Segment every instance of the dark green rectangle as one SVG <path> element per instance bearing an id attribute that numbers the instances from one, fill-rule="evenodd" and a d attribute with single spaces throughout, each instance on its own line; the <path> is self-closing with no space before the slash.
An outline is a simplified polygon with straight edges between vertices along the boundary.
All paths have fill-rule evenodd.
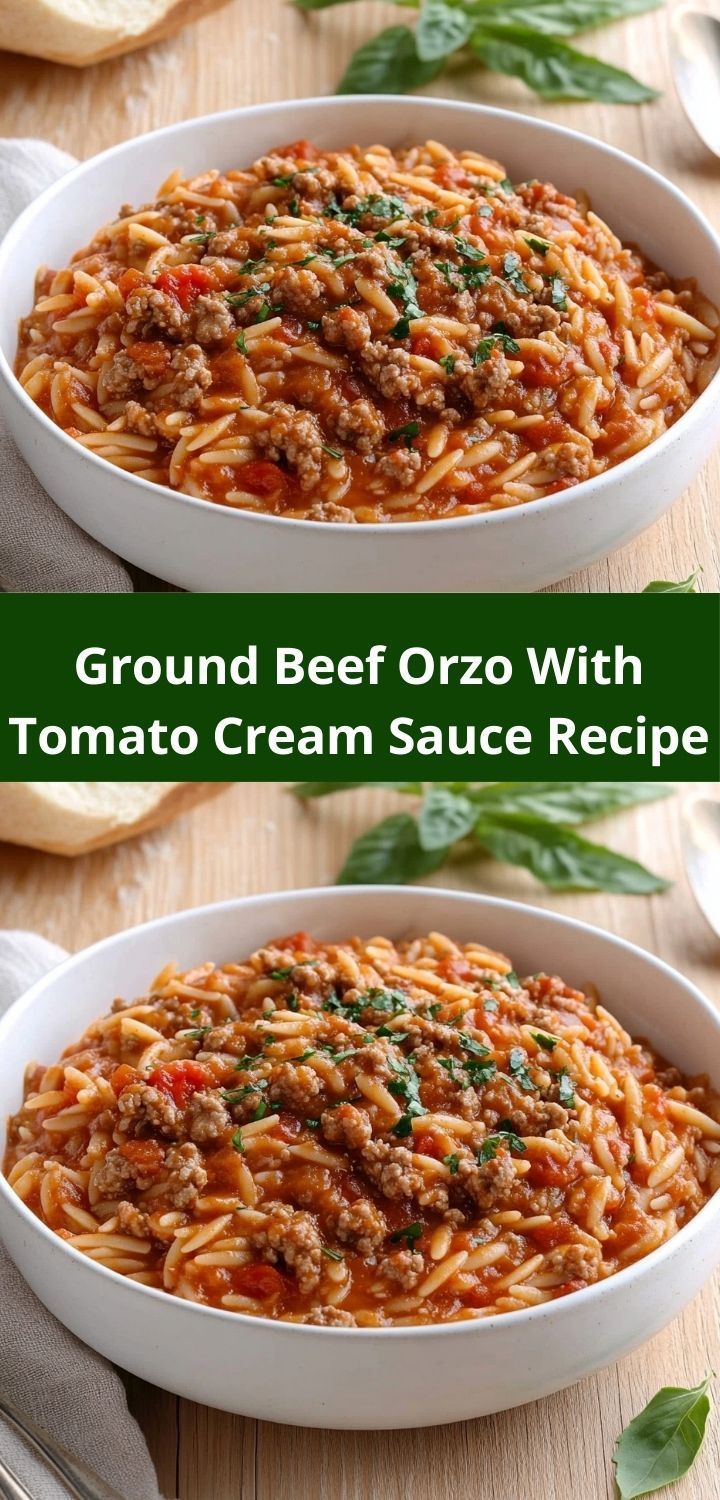
<path id="1" fill-rule="evenodd" d="M 717 596 L 370 596 L 251 597 L 166 594 L 126 596 L 3 596 L 4 652 L 0 722 L 0 776 L 4 779 L 426 779 L 623 779 L 636 776 L 702 780 L 720 777 L 720 602 Z M 340 682 L 276 685 L 276 649 L 298 648 L 304 656 L 366 657 L 374 645 L 387 648 L 377 684 Z M 182 677 L 186 657 L 193 667 L 200 656 L 218 657 L 227 667 L 227 683 L 207 685 L 172 685 L 165 680 L 166 657 Z M 575 647 L 567 685 L 533 683 L 528 653 L 554 648 L 561 659 Z M 127 657 L 117 684 L 89 685 L 78 679 L 75 660 L 86 648 L 96 648 L 98 663 Z M 491 724 L 500 753 L 451 754 L 448 742 L 454 724 L 459 745 Z M 367 726 L 365 754 L 358 736 L 355 751 L 328 752 L 331 726 Z M 230 662 L 257 646 L 258 685 L 236 685 L 230 678 Z M 550 753 L 550 722 L 554 717 L 574 721 L 571 742 L 580 753 Z M 433 671 L 425 684 L 403 681 L 398 667 L 406 651 L 416 651 L 409 664 L 419 674 L 425 651 L 432 656 Z M 217 724 L 229 716 L 243 721 L 226 736 L 244 747 L 241 754 L 223 755 L 215 742 Z M 412 754 L 391 754 L 393 719 L 411 720 Z M 178 726 L 190 726 L 198 743 L 188 755 L 162 750 Z M 161 680 L 141 685 L 133 676 L 132 663 L 151 656 L 162 663 Z M 443 753 L 420 754 L 418 734 L 421 725 L 438 726 Z M 318 726 L 325 747 L 316 754 L 300 754 L 302 726 Z M 529 754 L 512 754 L 506 742 L 510 726 L 525 726 L 530 740 Z M 71 753 L 72 726 L 107 727 L 95 735 L 97 753 L 89 753 L 89 735 L 78 735 L 78 754 Z M 134 725 L 147 737 L 143 754 L 120 753 L 120 740 L 131 736 Z M 482 667 L 449 665 L 446 684 L 441 681 L 441 656 L 482 658 Z M 19 754 L 18 728 L 9 721 L 23 716 L 38 720 L 28 731 L 28 752 Z M 640 660 L 640 680 L 628 665 L 617 675 L 611 667 L 617 653 Z M 597 681 L 593 661 L 596 652 L 610 655 L 605 682 Z M 488 681 L 505 673 L 487 659 L 508 657 L 513 671 L 505 683 Z M 267 726 L 252 755 L 247 748 L 247 726 Z M 162 749 L 153 754 L 147 741 L 153 721 L 167 727 L 156 735 Z M 41 753 L 39 735 L 50 726 L 58 726 L 42 740 L 50 750 L 67 740 L 61 753 Z M 602 731 L 617 731 L 616 750 L 602 743 Z M 660 725 L 666 753 L 651 754 Z M 578 663 L 586 664 L 588 683 L 578 681 Z M 584 747 L 580 736 L 596 725 Z"/>

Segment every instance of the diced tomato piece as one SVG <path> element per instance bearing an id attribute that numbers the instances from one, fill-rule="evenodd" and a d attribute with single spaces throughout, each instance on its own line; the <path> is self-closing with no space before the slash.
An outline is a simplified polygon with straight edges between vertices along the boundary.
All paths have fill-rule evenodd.
<path id="1" fill-rule="evenodd" d="M 450 189 L 461 186 L 466 187 L 471 183 L 467 170 L 458 164 L 444 163 L 436 170 L 436 181 L 442 186 Z"/>
<path id="2" fill-rule="evenodd" d="M 146 1174 L 154 1175 L 160 1170 L 164 1162 L 164 1151 L 159 1142 L 153 1139 L 131 1139 L 124 1142 L 120 1147 L 121 1154 Z"/>
<path id="3" fill-rule="evenodd" d="M 139 1071 L 127 1064 L 120 1064 L 113 1072 L 110 1079 L 111 1086 L 117 1096 L 129 1085 L 138 1081 L 140 1077 Z"/>
<path id="4" fill-rule="evenodd" d="M 313 161 L 317 160 L 319 155 L 318 149 L 306 139 L 300 139 L 288 144 L 278 147 L 273 154 L 276 155 L 285 156 L 302 160 Z"/>
<path id="5" fill-rule="evenodd" d="M 118 288 L 123 299 L 127 299 L 130 293 L 141 286 L 149 284 L 147 276 L 136 268 L 129 268 L 122 272 L 118 280 Z"/>
<path id="6" fill-rule="evenodd" d="M 246 490 L 255 495 L 265 497 L 276 501 L 282 499 L 287 492 L 288 478 L 278 465 L 268 460 L 252 460 L 236 468 L 238 488 Z"/>
<path id="7" fill-rule="evenodd" d="M 240 1267 L 234 1272 L 233 1279 L 235 1290 L 241 1295 L 260 1300 L 265 1300 L 278 1297 L 286 1287 L 284 1277 L 273 1266 L 260 1264 Z"/>
<path id="8" fill-rule="evenodd" d="M 315 940 L 308 932 L 298 931 L 293 933 L 281 936 L 273 940 L 273 946 L 305 954 L 314 954 L 318 948 Z"/>
<path id="9" fill-rule="evenodd" d="M 287 341 L 292 342 L 304 336 L 305 332 L 304 326 L 301 320 L 293 315 L 283 313 L 281 327 L 278 331 L 281 335 L 284 335 Z"/>
<path id="10" fill-rule="evenodd" d="M 168 1063 L 157 1068 L 150 1073 L 147 1080 L 150 1085 L 170 1095 L 179 1108 L 184 1108 L 194 1093 L 208 1086 L 212 1081 L 212 1074 L 208 1068 L 191 1060 L 183 1060 Z"/>
<path id="11" fill-rule="evenodd" d="M 281 1111 L 279 1121 L 274 1134 L 280 1135 L 282 1139 L 288 1141 L 292 1140 L 299 1134 L 302 1127 L 301 1122 L 298 1118 L 286 1111 Z"/>
<path id="12" fill-rule="evenodd" d="M 420 334 L 413 337 L 412 344 L 412 350 L 414 355 L 432 359 L 436 359 L 436 342 L 433 336 L 426 334 Z"/>
<path id="13" fill-rule="evenodd" d="M 219 288 L 219 281 L 212 271 L 196 264 L 186 264 L 169 268 L 160 274 L 155 283 L 157 289 L 176 300 L 183 309 L 187 310 L 200 294 Z"/>
<path id="14" fill-rule="evenodd" d="M 155 341 L 139 341 L 129 346 L 127 351 L 130 357 L 151 376 L 162 375 L 171 360 L 171 350 L 160 341 Z"/>
<path id="15" fill-rule="evenodd" d="M 437 1159 L 439 1155 L 437 1141 L 432 1132 L 427 1131 L 423 1132 L 414 1133 L 412 1144 L 412 1148 L 419 1153 Z"/>

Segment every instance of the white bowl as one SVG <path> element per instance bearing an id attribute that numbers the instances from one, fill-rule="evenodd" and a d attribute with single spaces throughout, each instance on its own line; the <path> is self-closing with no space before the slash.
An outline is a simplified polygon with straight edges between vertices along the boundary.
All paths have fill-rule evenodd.
<path id="1" fill-rule="evenodd" d="M 474 145 L 505 163 L 513 179 L 548 178 L 569 193 L 586 187 L 595 208 L 625 240 L 638 243 L 650 258 L 677 277 L 694 276 L 707 297 L 720 305 L 720 241 L 703 217 L 680 191 L 645 165 L 604 144 L 551 123 L 480 106 L 431 98 L 367 96 L 329 98 L 263 105 L 189 121 L 129 141 L 87 161 L 47 191 L 17 220 L 0 249 L 0 407 L 22 452 L 49 493 L 76 522 L 114 551 L 152 573 L 193 591 L 268 592 L 358 592 L 523 591 L 541 588 L 609 554 L 653 523 L 688 486 L 712 449 L 720 420 L 720 373 L 674 427 L 643 451 L 603 475 L 529 505 L 457 519 L 379 526 L 299 521 L 240 512 L 193 499 L 112 467 L 63 434 L 26 395 L 12 373 L 18 319 L 32 308 L 34 273 L 40 262 L 60 267 L 124 201 L 138 203 L 153 198 L 158 185 L 177 165 L 187 174 L 248 163 L 276 143 L 305 136 L 324 148 L 380 141 L 393 146 L 432 136 L 454 147 Z"/>
<path id="2" fill-rule="evenodd" d="M 666 1245 L 606 1281 L 544 1305 L 471 1323 L 383 1330 L 320 1329 L 205 1308 L 128 1281 L 85 1258 L 41 1224 L 0 1177 L 0 1228 L 6 1247 L 35 1292 L 59 1319 L 95 1349 L 148 1381 L 205 1404 L 268 1420 L 326 1428 L 375 1429 L 432 1425 L 476 1417 L 547 1396 L 624 1355 L 673 1319 L 700 1288 L 719 1258 L 720 1193 Z M 188 911 L 116 935 L 73 957 L 32 988 L 0 1022 L 0 1095 L 4 1111 L 19 1107 L 23 1068 L 30 1057 L 50 1062 L 118 995 L 138 995 L 170 957 L 186 967 L 209 958 L 222 962 L 240 957 L 279 933 L 306 928 L 321 940 L 382 933 L 396 938 L 438 928 L 463 941 L 473 937 L 510 953 L 520 973 L 546 969 L 579 986 L 592 979 L 623 1022 L 685 1071 L 720 1074 L 720 1017 L 694 986 L 654 957 L 617 938 L 562 916 L 498 899 L 425 888 L 343 887 L 252 897 Z"/>

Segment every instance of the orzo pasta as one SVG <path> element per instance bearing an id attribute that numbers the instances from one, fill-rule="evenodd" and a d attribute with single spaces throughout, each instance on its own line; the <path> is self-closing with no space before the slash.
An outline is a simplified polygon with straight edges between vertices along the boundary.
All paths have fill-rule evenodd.
<path id="1" fill-rule="evenodd" d="M 680 417 L 708 382 L 717 358 L 718 314 L 690 281 L 675 282 L 618 238 L 587 204 L 536 180 L 512 185 L 502 166 L 471 149 L 455 152 L 433 141 L 394 152 L 383 146 L 326 153 L 303 141 L 278 148 L 247 169 L 169 177 L 150 205 L 124 208 L 65 269 L 40 271 L 35 307 L 21 327 L 17 372 L 32 400 L 83 446 L 130 473 L 227 506 L 319 521 L 392 522 L 459 516 L 526 503 L 603 472 L 648 445 Z"/>
<path id="2" fill-rule="evenodd" d="M 535 1306 L 605 1278 L 658 1247 L 692 1218 L 720 1185 L 720 1099 L 703 1079 L 688 1080 L 625 1030 L 599 1002 L 542 973 L 520 982 L 506 958 L 473 941 L 460 946 L 437 933 L 395 945 L 385 937 L 324 945 L 298 932 L 222 968 L 208 962 L 182 975 L 169 965 L 141 1000 L 116 1002 L 55 1065 L 29 1067 L 24 1104 L 11 1121 L 4 1169 L 15 1191 L 58 1236 L 96 1262 L 143 1284 L 213 1307 L 330 1327 L 380 1327 L 466 1320 Z"/>

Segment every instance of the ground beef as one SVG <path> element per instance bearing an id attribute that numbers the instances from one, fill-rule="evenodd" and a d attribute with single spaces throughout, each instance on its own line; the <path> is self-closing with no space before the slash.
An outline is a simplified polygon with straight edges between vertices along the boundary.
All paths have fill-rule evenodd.
<path id="1" fill-rule="evenodd" d="M 385 1219 L 377 1207 L 368 1199 L 361 1199 L 330 1213 L 327 1218 L 327 1224 L 330 1231 L 341 1242 L 349 1245 L 361 1255 L 367 1257 L 375 1253 L 383 1243 L 388 1232 L 388 1227 Z"/>
<path id="2" fill-rule="evenodd" d="M 463 355 L 457 359 L 452 378 L 476 412 L 494 408 L 502 398 L 511 379 L 508 362 L 500 346 L 496 344 L 490 356 L 475 366 Z"/>
<path id="3" fill-rule="evenodd" d="M 279 401 L 269 402 L 265 409 L 271 416 L 269 426 L 258 429 L 255 437 L 256 445 L 274 462 L 283 457 L 298 476 L 301 489 L 306 492 L 313 489 L 321 479 L 324 441 L 322 433 L 314 416 L 307 412 L 297 410 L 289 404 Z"/>
<path id="4" fill-rule="evenodd" d="M 156 338 L 160 333 L 171 339 L 181 340 L 188 334 L 189 316 L 177 300 L 151 285 L 142 285 L 132 290 L 126 300 L 126 332 L 138 339 Z"/>
<path id="5" fill-rule="evenodd" d="M 327 292 L 323 283 L 310 268 L 297 269 L 289 265 L 278 273 L 274 278 L 270 299 L 274 308 L 281 308 L 303 319 L 319 319 L 327 302 Z"/>
<path id="6" fill-rule="evenodd" d="M 157 1133 L 169 1139 L 177 1139 L 183 1132 L 183 1115 L 170 1094 L 147 1083 L 132 1083 L 121 1092 L 117 1100 L 120 1117 L 120 1130 L 127 1134 L 136 1136 L 146 1133 Z"/>
<path id="7" fill-rule="evenodd" d="M 590 477 L 593 455 L 590 444 L 584 445 L 569 441 L 558 444 L 551 456 L 556 473 L 560 476 L 572 478 L 576 482 Z"/>
<path id="8" fill-rule="evenodd" d="M 489 1210 L 506 1200 L 517 1179 L 512 1159 L 508 1152 L 502 1150 L 497 1157 L 481 1165 L 471 1159 L 461 1157 L 456 1175 L 452 1179 L 451 1192 L 459 1191 L 469 1196 L 480 1209 Z"/>
<path id="9" fill-rule="evenodd" d="M 360 360 L 365 374 L 385 398 L 398 400 L 410 398 L 415 399 L 424 389 L 422 375 L 410 364 L 410 355 L 406 350 L 389 346 L 378 342 L 372 342 L 362 349 Z"/>
<path id="10" fill-rule="evenodd" d="M 188 1210 L 193 1208 L 200 1193 L 207 1184 L 207 1173 L 196 1145 L 189 1143 L 170 1147 L 166 1154 L 165 1163 L 166 1186 L 164 1195 L 173 1208 Z"/>
<path id="11" fill-rule="evenodd" d="M 104 402 L 122 401 L 144 389 L 149 390 L 158 382 L 146 376 L 145 372 L 126 350 L 118 350 L 102 368 L 102 389 Z"/>
<path id="12" fill-rule="evenodd" d="M 216 233 L 208 243 L 208 253 L 206 261 L 216 257 L 225 257 L 245 263 L 251 250 L 243 227 L 233 227 L 233 228 Z"/>
<path id="13" fill-rule="evenodd" d="M 318 1074 L 311 1067 L 287 1061 L 273 1069 L 272 1080 L 268 1093 L 268 1098 L 273 1105 L 281 1105 L 288 1109 L 311 1115 L 317 1098 L 323 1092 L 323 1084 Z"/>
<path id="14" fill-rule="evenodd" d="M 233 1023 L 228 1023 L 219 1027 L 215 1027 L 202 1038 L 202 1052 L 216 1053 L 223 1052 L 236 1057 L 244 1056 L 246 1049 L 246 1040 L 238 1031 Z"/>
<path id="15" fill-rule="evenodd" d="M 351 443 L 362 453 L 368 453 L 382 441 L 385 431 L 385 426 L 381 413 L 373 403 L 366 399 L 359 399 L 351 403 L 340 406 L 332 419 L 334 430 L 341 441 Z"/>
<path id="16" fill-rule="evenodd" d="M 321 1278 L 323 1258 L 323 1244 L 314 1218 L 306 1211 L 295 1211 L 286 1204 L 278 1202 L 262 1206 L 269 1215 L 269 1220 L 253 1236 L 254 1247 L 265 1260 L 275 1264 L 280 1258 L 287 1268 L 295 1274 L 301 1294 L 306 1295 L 315 1289 Z"/>
<path id="17" fill-rule="evenodd" d="M 309 519 L 328 522 L 356 523 L 355 513 L 349 508 L 331 501 L 320 501 L 312 504 L 308 510 L 307 515 Z"/>
<path id="18" fill-rule="evenodd" d="M 169 371 L 170 389 L 165 392 L 165 399 L 170 399 L 178 408 L 190 410 L 199 403 L 205 391 L 212 382 L 212 375 L 202 350 L 198 344 L 191 344 L 177 350 L 172 357 Z"/>
<path id="19" fill-rule="evenodd" d="M 155 437 L 159 434 L 158 421 L 154 414 L 146 410 L 138 401 L 129 400 L 125 409 L 125 430 L 147 437 Z"/>
<path id="20" fill-rule="evenodd" d="M 111 1148 L 100 1165 L 93 1169 L 91 1182 L 101 1199 L 116 1199 L 124 1196 L 129 1186 L 143 1192 L 157 1181 L 158 1169 L 153 1169 L 125 1157 L 119 1148 Z"/>
<path id="21" fill-rule="evenodd" d="M 425 1271 L 423 1256 L 419 1252 L 408 1249 L 403 1249 L 385 1256 L 380 1262 L 378 1274 L 394 1288 L 404 1291 L 410 1291 L 417 1285 Z"/>
<path id="22" fill-rule="evenodd" d="M 384 1196 L 393 1201 L 419 1196 L 424 1191 L 425 1185 L 424 1175 L 413 1166 L 411 1151 L 404 1147 L 391 1145 L 382 1141 L 371 1141 L 360 1150 L 363 1171 Z"/>
<path id="23" fill-rule="evenodd" d="M 559 1246 L 548 1254 L 545 1269 L 553 1275 L 558 1275 L 568 1280 L 594 1283 L 598 1278 L 602 1257 L 601 1247 L 575 1243 Z"/>
<path id="24" fill-rule="evenodd" d="M 128 1200 L 124 1200 L 119 1204 L 117 1212 L 117 1223 L 118 1231 L 140 1239 L 149 1238 L 150 1232 L 148 1215 L 142 1211 Z"/>
<path id="25" fill-rule="evenodd" d="M 503 1118 L 511 1120 L 514 1130 L 521 1135 L 541 1135 L 552 1129 L 562 1129 L 567 1123 L 569 1118 L 568 1111 L 557 1103 L 524 1092 L 511 1080 L 498 1075 L 483 1090 L 482 1099 L 481 1118 L 491 1134 Z"/>
<path id="26" fill-rule="evenodd" d="M 341 1308 L 328 1306 L 314 1309 L 304 1317 L 303 1322 L 307 1325 L 322 1327 L 344 1327 L 348 1328 L 357 1326 L 355 1317 L 352 1313 Z"/>
<path id="27" fill-rule="evenodd" d="M 363 311 L 344 306 L 325 313 L 322 319 L 322 333 L 328 344 L 338 346 L 353 352 L 363 349 L 371 340 L 371 329 L 369 319 Z"/>
<path id="28" fill-rule="evenodd" d="M 379 460 L 377 466 L 377 473 L 388 478 L 401 488 L 408 488 L 413 485 L 422 465 L 422 457 L 420 452 L 415 449 L 402 448 L 394 450 L 383 455 Z"/>
<path id="29" fill-rule="evenodd" d="M 214 343 L 229 337 L 235 332 L 235 321 L 229 305 L 220 294 L 206 294 L 198 297 L 193 312 L 192 323 L 194 336 L 200 345 Z"/>
<path id="30" fill-rule="evenodd" d="M 232 1121 L 229 1113 L 218 1092 L 209 1090 L 195 1093 L 188 1104 L 185 1114 L 185 1129 L 191 1140 L 201 1144 L 210 1141 L 218 1140 L 231 1129 Z"/>
<path id="31" fill-rule="evenodd" d="M 337 1109 L 324 1111 L 321 1117 L 321 1129 L 326 1139 L 333 1144 L 340 1144 L 351 1150 L 359 1150 L 371 1140 L 372 1130 L 369 1116 L 366 1111 L 349 1104 L 342 1104 Z"/>

